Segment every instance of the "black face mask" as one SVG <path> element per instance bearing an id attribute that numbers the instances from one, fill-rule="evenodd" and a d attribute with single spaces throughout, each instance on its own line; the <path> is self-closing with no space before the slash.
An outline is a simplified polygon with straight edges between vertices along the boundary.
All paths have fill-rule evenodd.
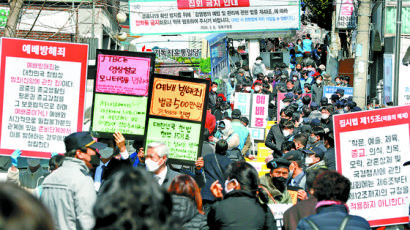
<path id="1" fill-rule="evenodd" d="M 287 179 L 283 177 L 272 177 L 272 181 L 274 186 L 282 193 L 285 191 L 286 187 L 286 183 Z"/>
<path id="2" fill-rule="evenodd" d="M 93 169 L 97 168 L 100 164 L 100 157 L 97 153 L 96 155 L 91 155 L 91 158 L 90 163 L 93 167 Z"/>

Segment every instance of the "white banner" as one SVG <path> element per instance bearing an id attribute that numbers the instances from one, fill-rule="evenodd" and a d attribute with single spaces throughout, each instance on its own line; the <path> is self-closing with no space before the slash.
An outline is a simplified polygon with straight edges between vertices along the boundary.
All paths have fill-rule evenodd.
<path id="1" fill-rule="evenodd" d="M 267 124 L 268 115 L 269 95 L 261 94 L 253 94 L 252 99 L 252 104 L 251 123 L 251 127 L 258 128 L 265 128 Z"/>
<path id="2" fill-rule="evenodd" d="M 300 27 L 300 12 L 299 1 L 258 0 L 135 0 L 129 2 L 130 14 L 130 30 L 132 35 L 169 34 L 196 33 L 243 32 L 248 32 L 272 30 L 298 30 Z"/>

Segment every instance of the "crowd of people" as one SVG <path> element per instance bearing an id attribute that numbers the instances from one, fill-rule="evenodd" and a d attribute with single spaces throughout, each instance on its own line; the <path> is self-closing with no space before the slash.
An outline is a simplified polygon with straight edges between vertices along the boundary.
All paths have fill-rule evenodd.
<path id="1" fill-rule="evenodd" d="M 347 205 L 351 184 L 347 178 L 335 171 L 335 153 L 332 115 L 361 111 L 351 97 L 345 97 L 343 89 L 339 89 L 329 99 L 323 96 L 323 86 L 349 86 L 349 77 L 341 76 L 334 79 L 327 73 L 321 56 L 325 51 L 324 45 L 314 45 L 309 34 L 302 40 L 287 44 L 290 54 L 290 65 L 282 64 L 267 70 L 261 57 L 257 57 L 252 69 L 240 62 L 235 64 L 238 68 L 229 75 L 229 81 L 212 82 L 207 110 L 202 151 L 194 166 L 168 164 L 169 148 L 165 143 L 150 143 L 145 147 L 136 140 L 132 146 L 136 151 L 130 155 L 122 133 L 114 133 L 112 138 L 101 138 L 96 141 L 89 132 L 78 132 L 70 134 L 64 140 L 66 150 L 64 154 L 51 153 L 48 171 L 44 170 L 38 159 L 27 159 L 28 169 L 24 170 L 18 168 L 21 150 L 14 151 L 10 158 L 11 165 L 7 173 L 7 183 L 0 184 L 0 229 L 170 229 L 224 229 L 290 229 L 370 229 L 369 223 L 361 217 L 349 215 Z M 269 173 L 260 176 L 254 167 L 244 160 L 255 160 L 257 153 L 251 150 L 252 139 L 249 129 L 249 118 L 234 106 L 237 92 L 269 95 L 268 120 L 276 120 L 276 124 L 271 127 L 265 139 L 265 145 L 273 152 L 265 160 Z M 284 213 L 283 220 L 275 220 L 273 204 L 295 204 Z M 278 93 L 286 93 L 283 101 L 277 101 Z M 277 107 L 281 102 L 284 106 L 277 115 Z M 296 199 L 292 198 L 291 192 L 298 194 Z M 270 49 L 269 40 L 264 49 Z"/>

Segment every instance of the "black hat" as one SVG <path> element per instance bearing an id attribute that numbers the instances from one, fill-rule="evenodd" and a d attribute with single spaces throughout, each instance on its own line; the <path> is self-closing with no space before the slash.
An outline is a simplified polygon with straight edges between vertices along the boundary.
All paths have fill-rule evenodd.
<path id="1" fill-rule="evenodd" d="M 289 161 L 299 161 L 303 159 L 303 153 L 300 151 L 296 150 L 293 150 L 288 152 L 281 158 L 288 160 Z"/>
<path id="2" fill-rule="evenodd" d="M 71 150 L 75 150 L 83 147 L 87 147 L 96 150 L 96 149 L 101 150 L 107 147 L 107 145 L 102 143 L 96 142 L 92 137 L 90 133 L 91 132 L 75 132 L 64 138 L 64 142 L 66 147 L 66 152 L 70 152 Z"/>
<path id="3" fill-rule="evenodd" d="M 323 106 L 329 105 L 328 104 L 328 98 L 326 97 L 322 97 L 321 102 L 320 100 L 320 105 Z"/>
<path id="4" fill-rule="evenodd" d="M 321 125 L 321 123 L 319 119 L 315 118 L 316 119 L 312 119 L 311 124 L 312 129 L 314 127 L 322 126 Z"/>
<path id="5" fill-rule="evenodd" d="M 331 96 L 331 100 L 336 101 L 337 101 L 341 98 L 336 94 L 332 94 Z"/>
<path id="6" fill-rule="evenodd" d="M 344 94 L 344 89 L 338 88 L 340 89 L 337 89 L 336 93 L 339 94 Z"/>
<path id="7" fill-rule="evenodd" d="M 317 110 L 319 106 L 314 102 L 311 102 L 310 107 L 312 110 Z"/>
<path id="8" fill-rule="evenodd" d="M 318 147 L 314 147 L 310 149 L 303 150 L 303 154 L 304 153 L 308 155 L 316 154 L 317 155 L 322 159 L 324 158 L 325 152 L 323 150 Z"/>
<path id="9" fill-rule="evenodd" d="M 290 162 L 288 160 L 280 158 L 277 158 L 272 160 L 267 163 L 267 168 L 273 170 L 277 168 L 289 168 Z"/>
<path id="10" fill-rule="evenodd" d="M 243 117 L 240 118 L 241 121 L 247 125 L 249 124 L 249 119 L 248 118 L 243 116 Z"/>
<path id="11" fill-rule="evenodd" d="M 231 117 L 232 115 L 232 119 L 240 119 L 241 115 L 241 111 L 238 109 L 234 109 L 232 112 Z"/>

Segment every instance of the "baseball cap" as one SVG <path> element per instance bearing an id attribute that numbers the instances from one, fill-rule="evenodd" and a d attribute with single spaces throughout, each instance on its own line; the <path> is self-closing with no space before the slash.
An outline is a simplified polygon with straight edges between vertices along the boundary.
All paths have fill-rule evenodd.
<path id="1" fill-rule="evenodd" d="M 70 152 L 72 150 L 78 149 L 83 147 L 87 147 L 92 149 L 95 150 L 101 150 L 107 147 L 107 145 L 102 143 L 96 142 L 92 137 L 90 133 L 91 132 L 76 132 L 71 134 L 64 138 L 64 142 L 66 147 L 66 152 Z"/>

